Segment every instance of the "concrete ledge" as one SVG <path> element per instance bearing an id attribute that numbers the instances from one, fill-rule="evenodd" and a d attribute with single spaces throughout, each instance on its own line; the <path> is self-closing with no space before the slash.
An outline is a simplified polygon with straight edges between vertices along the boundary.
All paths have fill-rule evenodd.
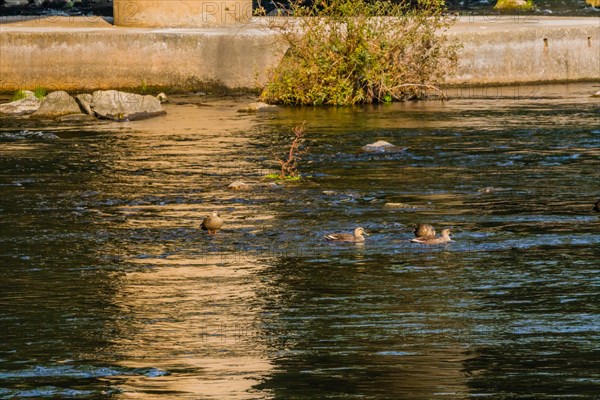
<path id="1" fill-rule="evenodd" d="M 80 90 L 139 87 L 145 85 L 196 91 L 208 84 L 223 85 L 229 88 L 258 88 L 266 81 L 268 69 L 280 61 L 286 48 L 278 43 L 276 35 L 267 29 L 264 20 L 255 19 L 249 24 L 215 28 L 189 29 L 118 28 L 101 19 L 87 20 L 83 18 L 54 18 L 49 22 L 45 20 L 16 21 L 0 23 L 0 91 L 8 91 L 39 86 L 52 90 Z M 459 85 L 489 85 L 540 82 L 600 80 L 600 18 L 538 18 L 534 21 L 517 20 L 511 17 L 502 17 L 506 20 L 461 19 L 451 31 L 463 44 L 458 69 L 447 83 Z"/>

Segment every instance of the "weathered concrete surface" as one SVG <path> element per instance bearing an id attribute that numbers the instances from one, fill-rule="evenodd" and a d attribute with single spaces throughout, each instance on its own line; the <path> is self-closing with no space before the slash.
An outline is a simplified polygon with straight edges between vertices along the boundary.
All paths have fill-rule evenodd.
<path id="1" fill-rule="evenodd" d="M 452 29 L 451 33 L 457 37 L 463 45 L 459 55 L 459 61 L 456 73 L 449 77 L 448 84 L 504 84 L 532 82 L 560 82 L 584 80 L 600 80 L 600 18 L 525 17 L 517 16 L 478 17 L 474 20 L 464 19 Z"/>
<path id="2" fill-rule="evenodd" d="M 253 19 L 251 24 L 197 29 L 161 29 L 117 27 L 102 19 L 52 18 L 51 22 L 42 20 L 7 22 L 0 24 L 0 90 L 7 91 L 41 86 L 49 90 L 80 90 L 158 86 L 183 90 L 196 90 L 206 87 L 206 83 L 222 84 L 230 88 L 258 88 L 265 82 L 269 68 L 278 64 L 286 50 L 262 19 Z M 448 79 L 448 83 L 470 85 L 589 80 L 600 80 L 600 18 L 517 17 L 503 16 L 492 19 L 488 17 L 463 18 L 450 30 L 463 44 L 457 71 Z"/>
<path id="3" fill-rule="evenodd" d="M 184 28 L 225 25 L 235 23 L 249 23 L 252 17 L 252 0 L 180 0 L 176 1 L 170 0 L 113 0 L 114 24 L 118 26 L 143 27 L 167 27 L 171 28 L 186 27 Z"/>

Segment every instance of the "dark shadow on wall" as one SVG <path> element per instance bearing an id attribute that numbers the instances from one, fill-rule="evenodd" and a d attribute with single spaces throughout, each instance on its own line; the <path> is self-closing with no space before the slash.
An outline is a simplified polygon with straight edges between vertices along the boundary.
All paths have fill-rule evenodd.
<path id="1" fill-rule="evenodd" d="M 52 15 L 75 16 L 113 16 L 113 0 L 0 0 L 0 16 L 31 15 L 45 16 Z M 533 0 L 536 8 L 527 14 L 573 16 L 577 15 L 584 16 L 600 16 L 600 9 L 592 7 L 584 1 L 580 0 Z M 494 15 L 499 13 L 493 9 L 496 0 L 445 0 L 449 11 L 479 15 Z M 290 0 L 253 0 L 253 6 L 255 10 L 262 6 L 271 16 L 279 9 L 285 10 Z M 312 5 L 315 0 L 303 0 L 308 5 Z M 396 2 L 405 0 L 389 0 Z M 418 0 L 410 0 L 416 4 Z"/>
<path id="2" fill-rule="evenodd" d="M 63 16 L 88 16 L 92 15 L 99 16 L 113 16 L 113 4 L 112 0 L 75 0 L 71 1 L 63 0 L 0 0 L 0 16 L 13 16 L 17 15 L 38 16 L 52 16 L 56 15 Z"/>

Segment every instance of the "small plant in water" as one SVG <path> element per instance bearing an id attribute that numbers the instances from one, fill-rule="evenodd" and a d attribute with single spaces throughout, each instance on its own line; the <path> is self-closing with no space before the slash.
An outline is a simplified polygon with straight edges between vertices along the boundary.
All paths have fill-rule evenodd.
<path id="1" fill-rule="evenodd" d="M 294 136 L 288 153 L 287 154 L 287 159 L 279 159 L 278 162 L 281 167 L 281 172 L 278 174 L 270 174 L 266 175 L 266 178 L 283 180 L 289 180 L 296 181 L 302 179 L 298 170 L 298 162 L 305 150 L 300 147 L 304 143 L 305 127 L 305 121 L 301 125 L 297 126 L 292 129 Z"/>

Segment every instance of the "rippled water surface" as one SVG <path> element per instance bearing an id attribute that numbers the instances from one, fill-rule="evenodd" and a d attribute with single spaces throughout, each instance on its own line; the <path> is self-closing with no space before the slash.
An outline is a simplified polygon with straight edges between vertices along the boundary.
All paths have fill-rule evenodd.
<path id="1" fill-rule="evenodd" d="M 588 96 L 599 88 L 583 85 L 540 87 L 505 93 L 457 92 L 453 100 L 348 109 L 284 109 L 277 113 L 248 115 L 235 112 L 241 106 L 225 99 L 201 107 L 194 98 L 167 105 L 168 116 L 132 123 L 58 126 L 23 120 L 0 119 L 0 398 L 279 399 L 303 398 L 452 399 L 477 398 L 506 399 L 596 399 L 599 392 L 600 218 L 591 208 L 600 194 L 600 117 L 598 100 Z M 290 128 L 306 120 L 308 151 L 300 165 L 307 179 L 277 188 L 261 185 L 250 191 L 230 191 L 226 186 L 237 179 L 255 183 L 272 170 L 290 142 Z M 430 247 L 409 243 L 414 225 L 420 221 L 453 229 L 455 243 Z M 361 225 L 370 235 L 364 245 L 337 245 L 324 242 L 323 234 L 351 231 Z M 382 139 L 409 149 L 405 153 L 385 155 L 360 154 L 360 146 Z M 214 238 L 197 229 L 203 215 L 217 209 L 227 222 Z M 406 203 L 409 207 L 391 210 L 385 203 Z"/>

